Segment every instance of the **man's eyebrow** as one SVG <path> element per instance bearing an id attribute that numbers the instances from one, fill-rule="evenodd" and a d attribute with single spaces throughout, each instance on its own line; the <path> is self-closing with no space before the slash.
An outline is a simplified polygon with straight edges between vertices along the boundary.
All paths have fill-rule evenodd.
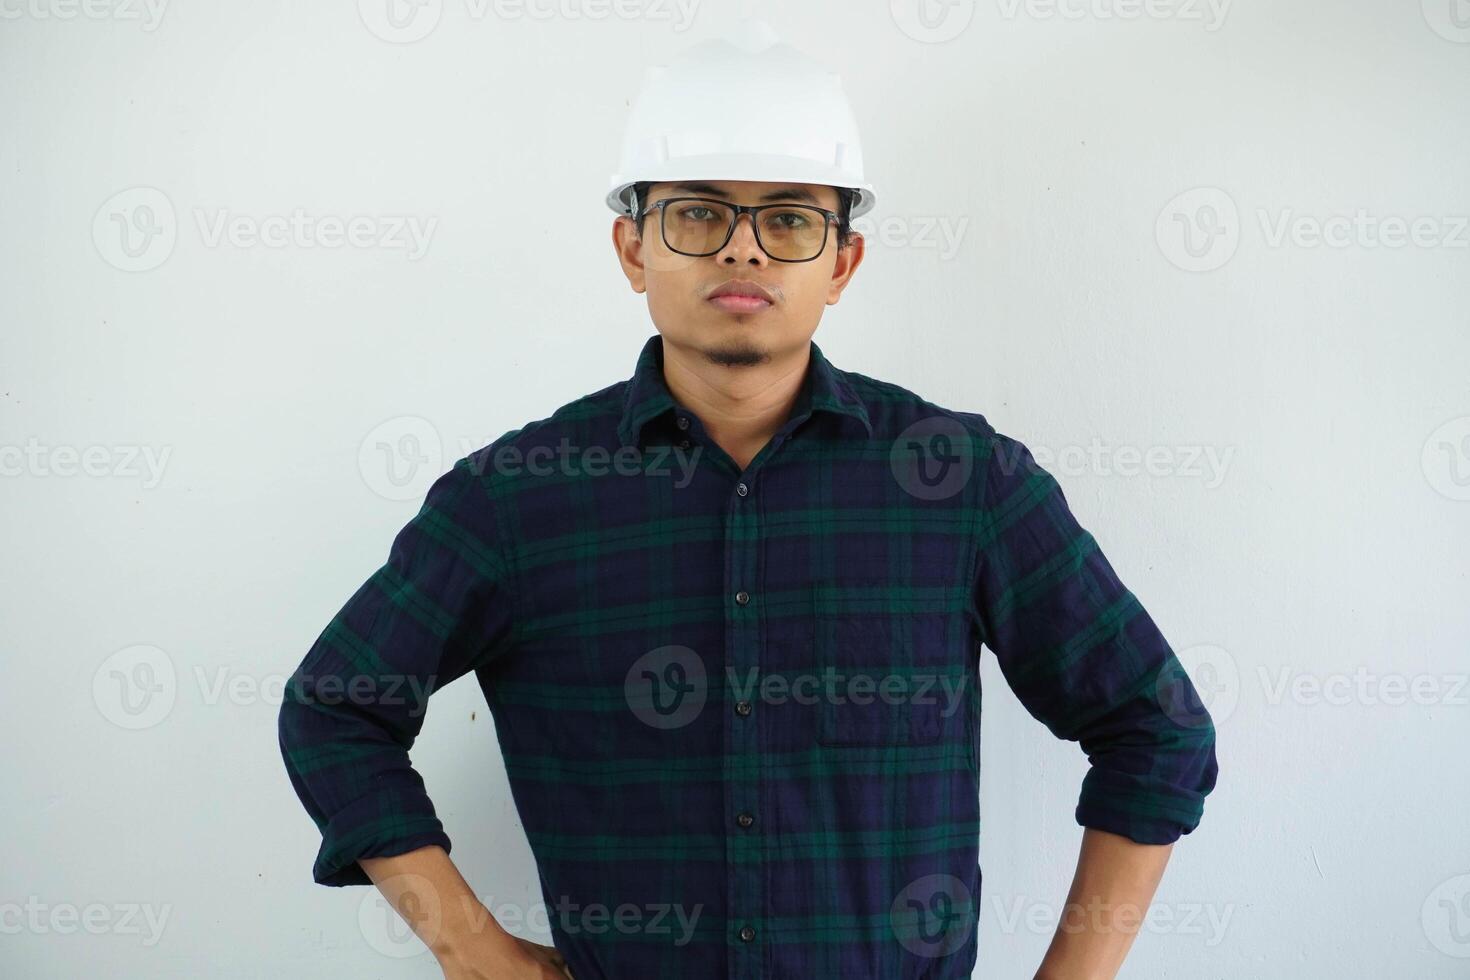
<path id="1" fill-rule="evenodd" d="M 762 196 L 759 200 L 763 203 L 782 201 L 802 201 L 821 206 L 820 200 L 809 191 L 803 188 L 779 189 Z M 672 184 L 671 189 L 675 191 L 728 200 L 728 195 L 718 187 L 705 183 L 692 182 Z"/>

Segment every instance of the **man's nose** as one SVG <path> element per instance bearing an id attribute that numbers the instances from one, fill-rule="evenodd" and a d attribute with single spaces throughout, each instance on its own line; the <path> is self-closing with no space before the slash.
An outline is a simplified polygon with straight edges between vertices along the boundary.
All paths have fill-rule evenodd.
<path id="1" fill-rule="evenodd" d="M 769 258 L 760 247 L 755 234 L 754 216 L 747 214 L 739 214 L 736 218 L 735 227 L 728 242 L 717 257 L 717 261 L 744 262 L 753 262 L 759 265 L 768 264 Z"/>

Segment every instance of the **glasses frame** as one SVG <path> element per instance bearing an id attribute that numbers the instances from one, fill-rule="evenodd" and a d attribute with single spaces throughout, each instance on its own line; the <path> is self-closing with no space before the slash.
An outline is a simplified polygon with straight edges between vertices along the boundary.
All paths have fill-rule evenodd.
<path id="1" fill-rule="evenodd" d="M 725 248 L 731 239 L 742 214 L 750 214 L 752 229 L 758 246 L 773 262 L 800 263 L 816 260 L 825 252 L 829 231 L 838 220 L 838 214 L 834 211 L 813 205 L 790 202 L 781 202 L 752 206 L 735 204 L 717 199 L 688 196 L 667 198 L 655 202 L 637 212 L 636 217 L 641 218 L 655 210 L 659 211 L 660 234 L 665 246 L 675 253 L 692 257 L 705 257 L 716 254 Z M 818 252 L 807 258 L 799 259 L 785 259 L 772 255 L 761 240 L 759 217 L 763 211 L 775 208 L 789 209 L 794 207 L 817 212 L 825 217 L 822 244 Z M 725 236 L 719 246 L 710 251 L 699 253 L 686 252 L 672 246 L 667 237 L 665 222 L 665 207 L 670 204 L 690 201 L 718 205 L 732 210 L 733 214 Z"/>

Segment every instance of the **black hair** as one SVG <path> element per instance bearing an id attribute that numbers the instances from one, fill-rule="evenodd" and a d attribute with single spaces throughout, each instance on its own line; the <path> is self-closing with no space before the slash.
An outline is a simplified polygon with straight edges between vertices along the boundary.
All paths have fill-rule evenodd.
<path id="1" fill-rule="evenodd" d="M 851 219 L 851 211 L 858 199 L 858 192 L 855 188 L 835 187 L 838 199 L 836 227 L 837 231 L 837 240 L 839 248 L 850 243 L 852 234 Z M 633 188 L 633 199 L 636 207 L 643 208 L 647 205 L 648 192 L 655 182 L 647 181 L 636 182 Z M 646 215 L 634 219 L 640 239 L 643 234 Z"/>

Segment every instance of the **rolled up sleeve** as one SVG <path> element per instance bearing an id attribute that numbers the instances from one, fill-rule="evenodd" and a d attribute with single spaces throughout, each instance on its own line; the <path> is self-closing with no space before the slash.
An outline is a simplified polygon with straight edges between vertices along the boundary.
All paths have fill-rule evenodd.
<path id="1" fill-rule="evenodd" d="M 473 457 L 465 457 L 433 483 L 419 512 L 394 538 L 386 561 L 347 601 L 315 641 L 286 684 L 278 719 L 279 746 L 291 784 L 322 836 L 312 875 L 317 884 L 340 886 L 372 883 L 357 859 L 400 854 L 434 843 L 449 851 L 451 843 L 408 753 L 423 725 L 429 695 L 459 677 L 490 662 L 508 646 L 511 627 L 511 599 L 489 485 Z"/>
<path id="2" fill-rule="evenodd" d="M 983 509 L 975 591 L 984 644 L 992 650 L 1007 683 L 1027 710 L 1059 738 L 1078 742 L 1091 762 L 1074 815 L 1079 825 L 1111 831 L 1140 843 L 1167 844 L 1192 831 L 1202 818 L 1204 797 L 1214 788 L 1217 772 L 1214 723 L 1176 655 L 1137 598 L 1122 584 L 1093 535 L 1078 524 L 1056 479 L 1038 464 L 1024 443 L 994 432 L 984 464 Z"/>

